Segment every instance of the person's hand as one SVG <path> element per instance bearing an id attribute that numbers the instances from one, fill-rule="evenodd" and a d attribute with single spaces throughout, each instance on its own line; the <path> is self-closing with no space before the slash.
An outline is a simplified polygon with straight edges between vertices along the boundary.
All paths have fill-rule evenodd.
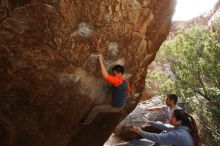
<path id="1" fill-rule="evenodd" d="M 133 126 L 133 130 L 135 133 L 140 134 L 142 130 L 140 127 Z"/>
<path id="2" fill-rule="evenodd" d="M 155 112 L 156 111 L 160 111 L 160 108 L 154 107 L 152 108 L 145 108 L 145 111 L 151 111 Z"/>
<path id="3" fill-rule="evenodd" d="M 103 61 L 103 57 L 100 53 L 97 57 L 97 58 L 99 61 Z"/>
<path id="4" fill-rule="evenodd" d="M 151 111 L 153 110 L 149 108 L 145 108 L 145 111 Z"/>

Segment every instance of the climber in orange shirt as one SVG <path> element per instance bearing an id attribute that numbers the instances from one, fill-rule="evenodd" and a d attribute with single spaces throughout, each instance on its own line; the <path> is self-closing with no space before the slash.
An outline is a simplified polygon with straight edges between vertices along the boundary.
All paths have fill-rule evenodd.
<path id="1" fill-rule="evenodd" d="M 114 76 L 110 75 L 107 71 L 105 66 L 103 62 L 103 57 L 102 55 L 98 55 L 98 59 L 100 64 L 101 70 L 103 76 L 106 80 L 108 82 L 113 85 L 112 86 L 111 90 L 112 92 L 112 101 L 110 106 L 110 104 L 106 105 L 99 105 L 94 107 L 86 118 L 86 119 L 80 122 L 80 125 L 87 125 L 91 123 L 100 112 L 104 113 L 115 112 L 120 112 L 126 104 L 127 102 L 128 97 L 128 93 L 131 91 L 130 86 L 127 80 L 126 81 L 123 75 L 124 73 L 124 67 L 120 65 L 115 65 L 112 69 Z"/>

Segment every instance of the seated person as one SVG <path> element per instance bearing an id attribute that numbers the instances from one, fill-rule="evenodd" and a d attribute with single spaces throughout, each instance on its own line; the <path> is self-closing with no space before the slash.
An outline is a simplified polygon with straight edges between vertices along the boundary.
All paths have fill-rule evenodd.
<path id="1" fill-rule="evenodd" d="M 130 86 L 123 76 L 124 72 L 124 70 L 123 66 L 119 65 L 115 65 L 112 69 L 114 76 L 109 75 L 103 62 L 103 58 L 102 55 L 99 55 L 98 58 L 100 65 L 102 74 L 105 79 L 111 84 L 112 84 L 111 93 L 112 91 L 112 102 L 111 104 L 103 105 L 98 105 L 93 108 L 89 113 L 85 120 L 81 121 L 80 124 L 81 125 L 87 125 L 91 123 L 101 111 L 103 113 L 116 112 L 120 112 L 122 109 L 126 104 L 128 96 L 127 96 L 130 91 Z"/>
<path id="2" fill-rule="evenodd" d="M 144 110 L 149 111 L 161 111 L 165 113 L 166 119 L 166 123 L 169 124 L 171 119 L 172 119 L 173 111 L 176 109 L 182 109 L 177 105 L 178 99 L 178 97 L 174 94 L 167 94 L 166 101 L 166 106 L 159 107 L 153 108 L 147 108 Z"/>
<path id="3" fill-rule="evenodd" d="M 159 122 L 149 122 L 150 125 L 161 130 L 165 130 L 168 132 L 164 133 L 156 134 L 142 131 L 141 128 L 133 126 L 134 133 L 135 132 L 144 138 L 145 138 L 161 145 L 165 145 L 186 146 L 200 146 L 200 144 L 197 127 L 194 119 L 188 114 L 183 110 L 179 109 L 176 109 L 173 114 L 171 121 L 171 125 L 167 124 L 163 124 Z M 148 143 L 143 142 L 145 141 L 138 140 L 134 140 L 125 145 L 127 146 L 147 146 L 150 144 Z"/>

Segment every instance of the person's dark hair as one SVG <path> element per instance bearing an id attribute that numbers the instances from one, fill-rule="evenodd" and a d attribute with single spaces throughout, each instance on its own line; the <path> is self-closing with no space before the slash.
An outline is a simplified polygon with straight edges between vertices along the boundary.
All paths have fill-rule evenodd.
<path id="1" fill-rule="evenodd" d="M 168 96 L 170 100 L 174 101 L 175 105 L 178 101 L 178 96 L 174 94 L 167 94 L 167 98 Z"/>
<path id="2" fill-rule="evenodd" d="M 200 140 L 198 132 L 198 128 L 194 118 L 190 115 L 185 112 L 185 111 L 180 109 L 176 109 L 175 111 L 174 109 L 173 115 L 176 119 L 176 120 L 180 121 L 181 119 L 182 123 L 181 125 L 186 126 L 190 128 L 192 137 L 193 137 L 194 145 L 195 146 L 200 146 Z"/>
<path id="3" fill-rule="evenodd" d="M 124 67 L 120 65 L 115 65 L 112 69 L 112 71 L 116 71 L 116 72 L 124 74 Z"/>

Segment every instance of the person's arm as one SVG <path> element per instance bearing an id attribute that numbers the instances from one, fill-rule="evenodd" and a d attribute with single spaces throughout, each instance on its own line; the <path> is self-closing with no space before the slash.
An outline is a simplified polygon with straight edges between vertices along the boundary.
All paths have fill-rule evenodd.
<path id="1" fill-rule="evenodd" d="M 161 111 L 161 107 L 158 107 L 154 108 L 147 108 L 144 110 L 149 111 L 157 111 L 157 112 Z"/>
<path id="2" fill-rule="evenodd" d="M 131 87 L 129 82 L 127 81 L 126 81 L 128 86 L 127 91 L 127 93 L 130 93 L 131 91 Z"/>
<path id="3" fill-rule="evenodd" d="M 155 122 L 149 121 L 148 124 L 153 127 L 161 130 L 170 131 L 174 129 L 174 126 L 170 125 L 171 124 L 166 124 L 159 122 Z"/>
<path id="4" fill-rule="evenodd" d="M 164 144 L 168 144 L 173 145 L 171 144 L 176 144 L 176 134 L 172 131 L 165 133 L 158 134 L 146 132 L 141 130 L 142 129 L 138 127 L 134 127 L 134 132 L 135 132 L 141 136 L 142 137 L 155 142 L 157 143 Z"/>
<path id="5" fill-rule="evenodd" d="M 144 110 L 149 111 L 153 111 L 160 112 L 158 111 L 166 112 L 167 110 L 167 106 L 166 105 L 159 107 L 147 108 Z"/>
<path id="6" fill-rule="evenodd" d="M 103 56 L 102 55 L 98 55 L 98 59 L 100 64 L 102 74 L 105 79 L 109 76 L 109 73 L 107 71 L 105 66 L 103 62 Z"/>
<path id="7" fill-rule="evenodd" d="M 108 73 L 106 68 L 103 62 L 103 56 L 101 55 L 99 55 L 98 58 L 100 64 L 101 70 L 103 76 L 108 82 L 112 84 L 116 87 L 120 85 L 123 81 L 122 79 L 112 76 Z"/>

